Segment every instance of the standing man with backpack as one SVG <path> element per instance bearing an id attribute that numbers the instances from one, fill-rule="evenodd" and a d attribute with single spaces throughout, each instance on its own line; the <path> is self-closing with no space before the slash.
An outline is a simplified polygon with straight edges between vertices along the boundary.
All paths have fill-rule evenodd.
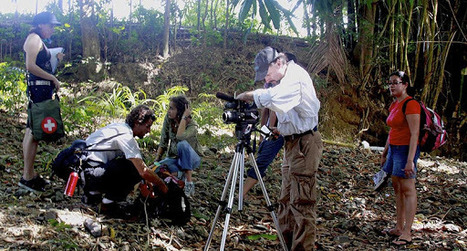
<path id="1" fill-rule="evenodd" d="M 387 234 L 396 238 L 392 243 L 399 246 L 412 242 L 411 229 L 415 216 L 417 205 L 417 198 L 415 185 L 415 181 L 417 170 L 416 166 L 420 153 L 419 141 L 420 127 L 420 114 L 421 108 L 419 103 L 415 100 L 411 100 L 407 102 L 405 112 L 403 110 L 404 103 L 408 100 L 413 98 L 406 93 L 409 86 L 409 76 L 400 70 L 390 74 L 388 83 L 391 96 L 395 98 L 389 109 L 390 113 L 386 121 L 387 125 L 391 128 L 386 143 L 384 150 L 381 156 L 381 163 L 385 172 L 391 175 L 393 187 L 395 191 L 396 209 L 396 226 L 391 229 L 383 231 Z"/>
<path id="2" fill-rule="evenodd" d="M 83 202 L 87 204 L 96 204 L 101 202 L 101 212 L 110 216 L 121 217 L 120 213 L 127 214 L 123 208 L 117 202 L 124 201 L 129 193 L 133 190 L 134 186 L 142 180 L 149 182 L 154 185 L 156 191 L 166 194 L 168 189 L 164 181 L 149 168 L 144 164 L 138 144 L 134 137 L 143 138 L 150 130 L 152 125 L 155 120 L 155 114 L 151 109 L 144 105 L 139 105 L 132 110 L 127 116 L 125 123 L 114 123 L 98 130 L 90 135 L 86 140 L 86 145 L 91 146 L 87 150 L 89 154 L 86 157 L 84 165 L 84 189 Z"/>

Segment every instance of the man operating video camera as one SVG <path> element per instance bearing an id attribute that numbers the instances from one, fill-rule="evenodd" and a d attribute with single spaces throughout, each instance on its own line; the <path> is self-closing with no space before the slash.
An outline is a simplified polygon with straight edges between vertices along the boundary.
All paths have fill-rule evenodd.
<path id="1" fill-rule="evenodd" d="M 323 148 L 321 136 L 318 130 L 318 114 L 320 107 L 320 103 L 316 95 L 312 80 L 307 71 L 298 65 L 292 60 L 288 61 L 287 55 L 280 53 L 270 61 L 272 51 L 265 47 L 256 58 L 254 62 L 261 62 L 269 66 L 264 68 L 266 72 L 265 77 L 266 83 L 277 82 L 277 86 L 267 89 L 258 89 L 254 91 L 245 92 L 237 96 L 237 99 L 249 102 L 254 101 L 258 108 L 266 107 L 276 112 L 278 123 L 277 130 L 285 137 L 285 155 L 282 168 L 282 180 L 279 210 L 278 209 L 280 227 L 288 247 L 291 250 L 313 250 L 316 236 L 316 203 L 317 199 L 316 184 L 316 174 L 322 154 Z"/>

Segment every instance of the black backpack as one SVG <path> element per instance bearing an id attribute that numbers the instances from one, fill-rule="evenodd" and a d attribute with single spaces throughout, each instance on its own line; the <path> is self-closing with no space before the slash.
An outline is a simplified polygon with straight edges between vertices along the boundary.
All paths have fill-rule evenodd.
<path id="1" fill-rule="evenodd" d="M 86 157 L 90 151 L 115 151 L 118 149 L 91 149 L 92 147 L 104 142 L 112 139 L 123 134 L 124 133 L 120 133 L 107 138 L 103 139 L 97 143 L 91 145 L 87 145 L 85 141 L 80 139 L 74 141 L 71 146 L 67 148 L 62 150 L 53 161 L 51 166 L 52 170 L 52 176 L 55 175 L 64 180 L 68 180 L 70 173 L 74 171 L 79 173 L 83 170 L 82 166 L 82 162 L 86 159 Z"/>
<path id="2" fill-rule="evenodd" d="M 140 201 L 142 202 L 140 206 L 144 206 L 144 202 L 146 205 L 146 210 L 149 218 L 165 218 L 171 220 L 171 223 L 175 225 L 184 225 L 190 221 L 191 215 L 191 206 L 188 198 L 178 184 L 172 181 L 167 182 L 168 189 L 168 193 L 165 195 L 159 195 L 154 198 L 141 196 Z"/>
<path id="3" fill-rule="evenodd" d="M 82 160 L 86 157 L 87 153 L 85 150 L 87 148 L 85 140 L 75 140 L 71 146 L 61 151 L 57 156 L 52 163 L 51 167 L 52 171 L 52 176 L 55 175 L 64 180 L 68 180 L 70 173 L 74 171 L 80 173 L 81 169 Z"/>

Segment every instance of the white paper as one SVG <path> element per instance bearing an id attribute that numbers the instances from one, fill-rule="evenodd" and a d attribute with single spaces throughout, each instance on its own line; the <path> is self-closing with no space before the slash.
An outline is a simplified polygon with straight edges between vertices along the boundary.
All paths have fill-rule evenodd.
<path id="1" fill-rule="evenodd" d="M 52 69 L 52 73 L 56 73 L 55 72 L 57 68 L 58 62 L 57 54 L 59 53 L 63 53 L 64 52 L 64 48 L 60 47 L 56 47 L 58 48 L 49 48 L 49 51 L 51 55 L 51 59 L 50 60 Z"/>
<path id="2" fill-rule="evenodd" d="M 271 132 L 267 126 L 265 125 L 263 125 L 260 130 L 266 135 L 269 135 Z"/>

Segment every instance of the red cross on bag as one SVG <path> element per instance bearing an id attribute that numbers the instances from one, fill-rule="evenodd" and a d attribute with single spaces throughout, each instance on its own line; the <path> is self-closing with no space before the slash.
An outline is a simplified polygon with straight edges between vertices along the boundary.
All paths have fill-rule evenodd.
<path id="1" fill-rule="evenodd" d="M 43 119 L 41 125 L 43 131 L 48 134 L 53 134 L 57 129 L 57 124 L 56 120 L 52 117 L 47 117 Z"/>

